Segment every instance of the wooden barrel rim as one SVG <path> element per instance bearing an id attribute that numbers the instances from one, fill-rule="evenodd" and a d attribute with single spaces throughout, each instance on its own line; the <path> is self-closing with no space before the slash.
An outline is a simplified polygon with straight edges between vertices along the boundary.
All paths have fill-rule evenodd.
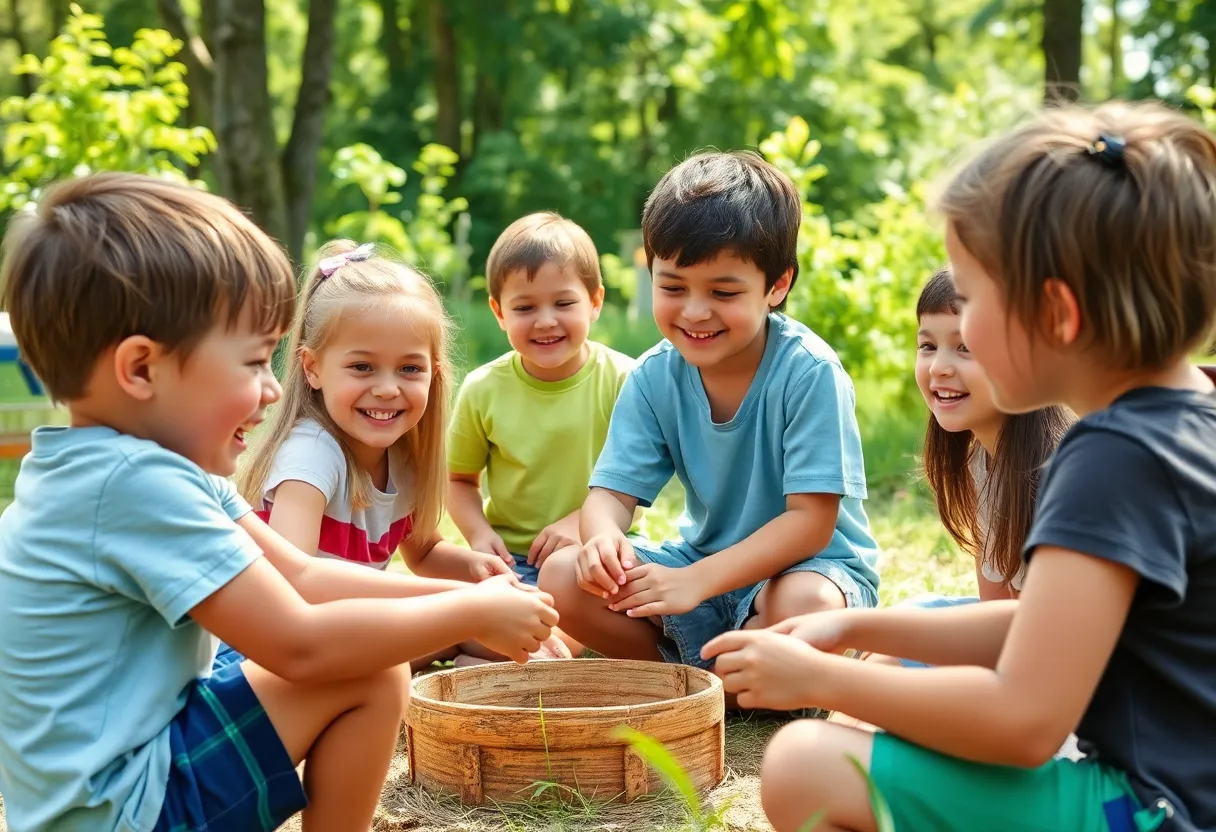
<path id="1" fill-rule="evenodd" d="M 710 686 L 705 690 L 690 694 L 643 703 L 620 705 L 578 707 L 574 708 L 544 707 L 544 713 L 568 717 L 583 714 L 605 716 L 645 713 L 648 709 L 664 707 L 672 702 L 698 703 L 702 700 L 721 696 L 721 679 L 708 671 L 690 666 L 680 666 L 686 674 L 695 674 L 708 681 Z M 453 702 L 430 697 L 418 690 L 419 681 L 425 684 L 440 684 L 437 680 L 441 675 L 474 670 L 490 671 L 493 665 L 482 665 L 470 668 L 455 668 L 431 674 L 421 680 L 415 680 L 411 690 L 410 707 L 424 707 L 456 716 L 471 711 L 490 712 L 497 716 L 536 714 L 541 708 Z M 652 663 L 630 660 L 600 659 L 572 659 L 582 664 L 647 665 Z"/>

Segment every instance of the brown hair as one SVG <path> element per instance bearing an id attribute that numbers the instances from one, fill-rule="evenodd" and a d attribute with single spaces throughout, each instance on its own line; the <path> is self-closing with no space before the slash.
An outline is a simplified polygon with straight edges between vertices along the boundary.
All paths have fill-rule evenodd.
<path id="1" fill-rule="evenodd" d="M 272 411 L 263 432 L 265 437 L 251 453 L 250 460 L 236 475 L 241 494 L 253 505 L 261 505 L 263 488 L 280 447 L 298 422 L 308 418 L 322 425 L 338 443 L 345 455 L 349 490 L 356 508 L 370 506 L 374 486 L 370 474 L 359 466 L 343 434 L 326 410 L 321 391 L 313 389 L 306 379 L 302 363 L 302 349 L 321 353 L 345 313 L 394 298 L 407 300 L 411 326 L 429 336 L 433 366 L 428 405 L 417 426 L 402 437 L 389 450 L 389 465 L 394 477 L 409 471 L 414 493 L 413 525 L 409 540 L 418 543 L 425 541 L 439 525 L 447 483 L 445 431 L 452 380 L 450 353 L 452 326 L 437 290 L 424 275 L 379 253 L 366 260 L 349 262 L 327 277 L 316 267 L 305 281 L 290 338 L 282 398 Z M 357 248 L 349 239 L 329 242 L 319 251 L 318 261 Z"/>
<path id="2" fill-rule="evenodd" d="M 525 269 L 528 281 L 532 281 L 541 267 L 550 262 L 562 268 L 572 268 L 592 296 L 602 288 L 602 278 L 596 247 L 587 232 L 574 222 L 552 212 L 536 212 L 516 220 L 501 233 L 491 250 L 487 262 L 487 280 L 489 296 L 498 302 L 507 277 L 514 271 Z"/>
<path id="3" fill-rule="evenodd" d="M 682 268 L 704 263 L 727 251 L 757 267 L 765 276 L 767 291 L 788 271 L 792 270 L 791 291 L 798 276 L 797 240 L 802 218 L 801 200 L 792 180 L 758 154 L 750 151 L 697 153 L 666 173 L 647 199 L 642 216 L 642 232 L 648 267 L 652 267 L 655 257 L 673 261 Z M 780 312 L 785 306 L 785 299 L 774 308 Z"/>
<path id="4" fill-rule="evenodd" d="M 1060 278 L 1076 296 L 1082 317 L 1082 344 L 1099 352 L 1114 370 L 1158 369 L 1211 339 L 1216 302 L 1216 138 L 1195 121 L 1157 104 L 1112 102 L 1096 108 L 1052 108 L 988 146 L 951 178 L 938 203 L 963 245 L 1001 286 L 1008 309 L 1033 333 L 1038 332 L 1044 281 Z"/>
<path id="5" fill-rule="evenodd" d="M 101 173 L 63 182 L 48 189 L 34 211 L 14 216 L 4 240 L 3 301 L 24 358 L 57 402 L 81 399 L 100 354 L 135 333 L 147 336 L 185 359 L 206 333 L 221 322 L 232 327 L 244 310 L 252 310 L 256 327 L 267 332 L 283 331 L 290 323 L 295 300 L 295 282 L 290 264 L 280 247 L 228 201 L 185 185 L 138 174 Z"/>
<path id="6" fill-rule="evenodd" d="M 929 414 L 922 461 L 924 474 L 933 493 L 942 524 L 962 549 L 978 560 L 988 557 L 1007 585 L 1021 570 L 1023 545 L 1030 530 L 1041 472 L 1075 417 L 1064 407 L 1050 407 L 1023 414 L 1005 415 L 991 459 L 970 431 L 948 432 Z M 948 268 L 937 271 L 923 288 L 916 307 L 917 319 L 933 314 L 959 314 L 958 301 Z M 971 468 L 977 454 L 989 470 L 983 490 L 978 488 Z M 981 527 L 981 505 L 987 508 L 988 528 Z"/>

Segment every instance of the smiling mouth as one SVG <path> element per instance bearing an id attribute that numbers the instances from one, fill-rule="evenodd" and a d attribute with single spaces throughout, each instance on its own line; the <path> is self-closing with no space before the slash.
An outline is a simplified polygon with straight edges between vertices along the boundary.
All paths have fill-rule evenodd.
<path id="1" fill-rule="evenodd" d="M 699 341 L 708 341 L 713 339 L 725 332 L 725 330 L 719 330 L 704 332 L 696 332 L 680 328 L 681 333 L 690 340 Z"/>
<path id="2" fill-rule="evenodd" d="M 544 338 L 537 338 L 531 339 L 532 343 L 542 347 L 547 346 L 553 346 L 566 340 L 566 336 L 552 336 Z"/>
<path id="3" fill-rule="evenodd" d="M 947 404 L 957 403 L 968 397 L 969 393 L 964 393 L 952 391 L 933 391 L 932 395 L 935 401 L 940 403 Z"/>
<path id="4" fill-rule="evenodd" d="M 378 422 L 390 422 L 397 418 L 404 411 L 398 410 L 379 410 L 359 409 L 360 413 L 369 419 Z"/>

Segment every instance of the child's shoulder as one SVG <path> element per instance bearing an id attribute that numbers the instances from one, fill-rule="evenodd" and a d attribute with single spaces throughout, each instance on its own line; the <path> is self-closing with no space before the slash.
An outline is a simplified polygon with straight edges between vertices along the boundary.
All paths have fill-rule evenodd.
<path id="1" fill-rule="evenodd" d="M 640 363 L 638 359 L 616 350 L 605 344 L 596 341 L 588 340 L 587 342 L 596 360 L 612 371 L 622 375 L 626 374 L 634 369 Z"/>
<path id="2" fill-rule="evenodd" d="M 775 364 L 791 369 L 791 374 L 798 375 L 825 364 L 838 368 L 842 368 L 839 356 L 833 348 L 820 336 L 806 325 L 782 313 L 772 313 L 770 335 L 775 341 Z"/>
<path id="3" fill-rule="evenodd" d="M 462 392 L 479 391 L 485 389 L 498 387 L 503 384 L 517 380 L 514 365 L 517 353 L 511 350 L 469 371 L 461 384 Z"/>

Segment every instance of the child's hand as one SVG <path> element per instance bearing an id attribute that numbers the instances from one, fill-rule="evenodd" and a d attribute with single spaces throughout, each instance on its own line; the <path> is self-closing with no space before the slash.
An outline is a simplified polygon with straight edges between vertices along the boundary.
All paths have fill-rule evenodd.
<path id="1" fill-rule="evenodd" d="M 537 568 L 541 567 L 550 554 L 559 549 L 579 544 L 579 540 L 569 535 L 562 527 L 562 520 L 544 528 L 536 538 L 529 549 L 527 563 L 534 564 Z"/>
<path id="2" fill-rule="evenodd" d="M 704 590 L 697 580 L 697 574 L 691 568 L 673 568 L 647 562 L 627 572 L 627 581 L 609 607 L 612 611 L 625 612 L 628 616 L 641 618 L 658 615 L 679 615 L 690 611 L 705 600 Z"/>
<path id="3" fill-rule="evenodd" d="M 518 583 L 513 575 L 492 578 L 482 582 L 470 590 L 478 599 L 484 611 L 485 628 L 474 637 L 484 646 L 522 665 L 551 637 L 553 627 L 557 625 L 559 617 L 550 595 Z"/>
<path id="4" fill-rule="evenodd" d="M 509 567 L 514 567 L 514 559 L 500 536 L 492 531 L 484 535 L 469 541 L 469 548 L 475 551 L 495 556 Z"/>
<path id="5" fill-rule="evenodd" d="M 503 562 L 497 555 L 489 554 L 479 551 L 472 551 L 472 557 L 468 559 L 469 577 L 472 582 L 477 583 L 496 576 L 507 575 L 514 577 L 515 573 L 512 568 Z"/>
<path id="6" fill-rule="evenodd" d="M 632 546 L 622 532 L 617 534 L 598 535 L 587 541 L 580 550 L 576 563 L 577 584 L 589 593 L 605 598 L 616 593 L 626 581 L 625 570 L 632 568 L 637 559 Z"/>
<path id="7" fill-rule="evenodd" d="M 772 632 L 791 636 L 818 650 L 833 653 L 843 653 L 849 646 L 846 642 L 846 636 L 850 615 L 848 610 L 831 610 L 794 616 L 768 628 Z"/>
<path id="8" fill-rule="evenodd" d="M 736 694 L 739 707 L 787 710 L 817 705 L 813 683 L 819 671 L 816 667 L 821 654 L 800 640 L 768 630 L 740 630 L 722 634 L 706 644 L 701 651 L 702 659 L 715 660 L 714 671 L 722 680 L 725 692 Z"/>

